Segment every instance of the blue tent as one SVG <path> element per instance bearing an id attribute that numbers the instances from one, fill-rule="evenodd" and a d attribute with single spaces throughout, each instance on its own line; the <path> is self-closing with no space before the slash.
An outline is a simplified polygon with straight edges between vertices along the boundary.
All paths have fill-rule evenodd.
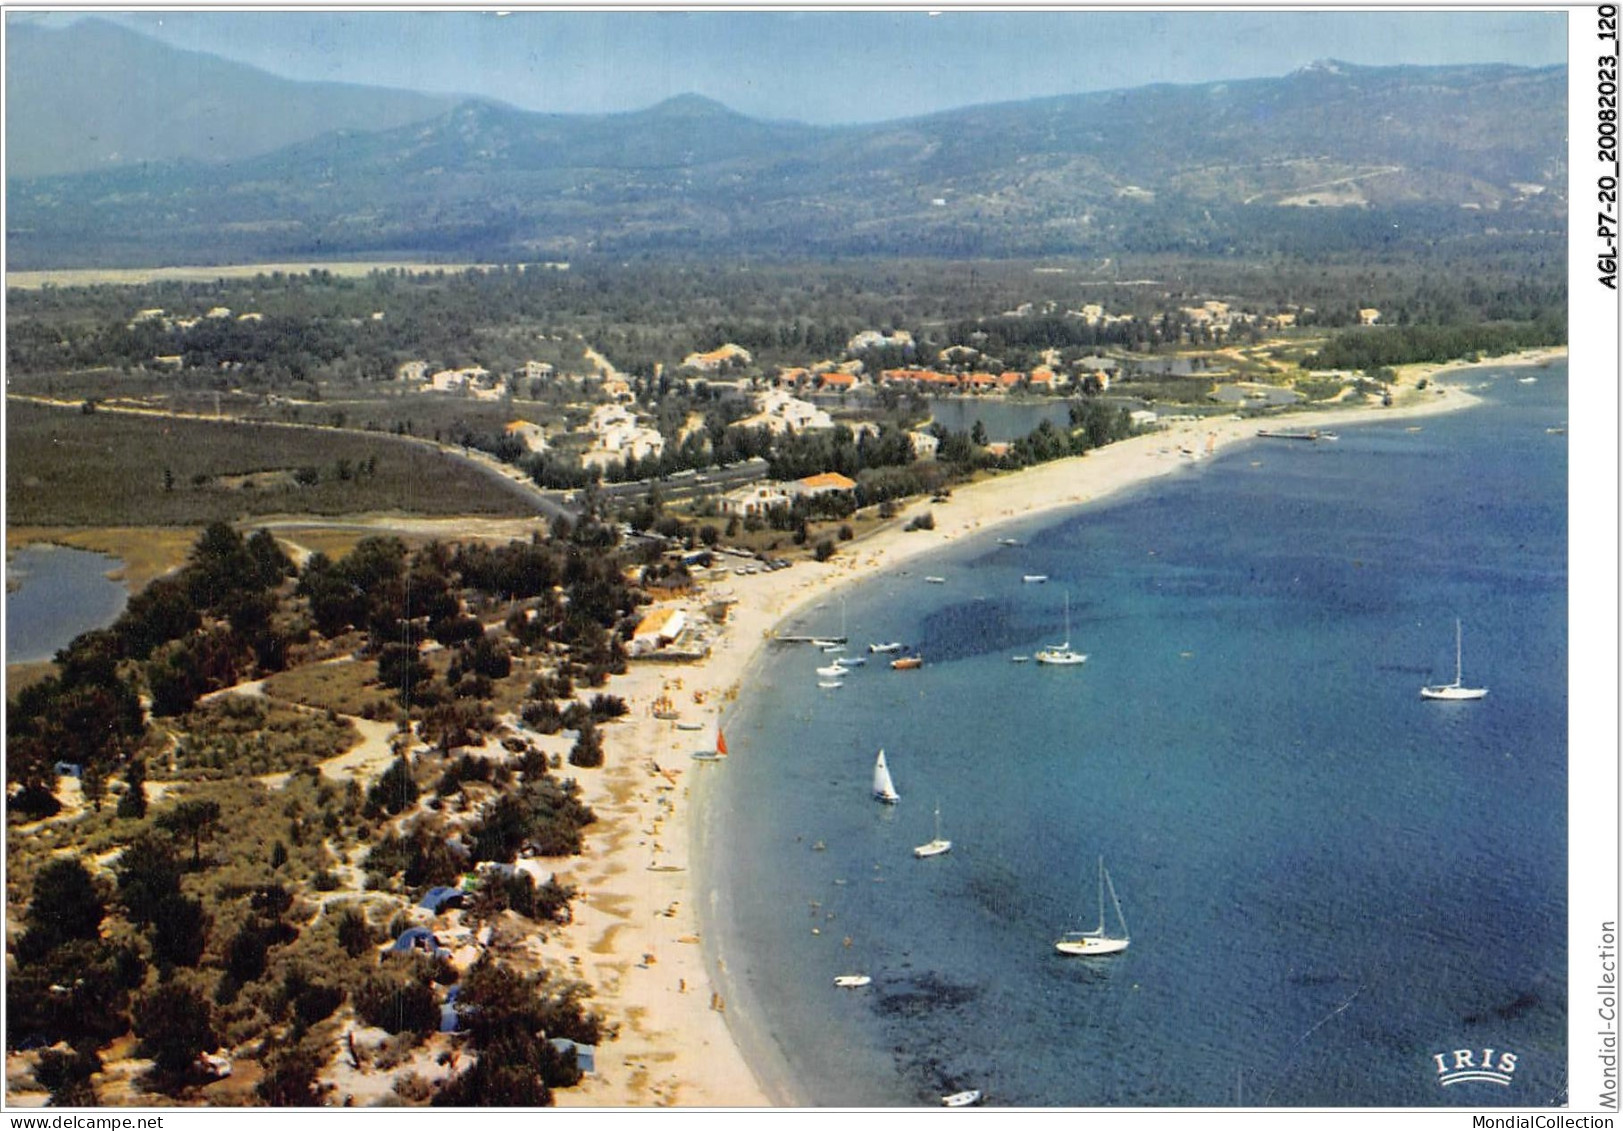
<path id="1" fill-rule="evenodd" d="M 461 1024 L 460 1017 L 456 1008 L 456 1002 L 460 993 L 460 985 L 454 985 L 448 989 L 445 1000 L 440 1007 L 440 1016 L 439 1033 L 453 1033 L 459 1031 Z"/>
<path id="2" fill-rule="evenodd" d="M 414 950 L 421 950 L 431 955 L 437 954 L 443 949 L 434 934 L 425 927 L 412 927 L 402 932 L 389 949 L 390 952 L 408 952 Z"/>
<path id="3" fill-rule="evenodd" d="M 446 907 L 461 907 L 465 901 L 467 893 L 456 887 L 437 886 L 430 889 L 418 905 L 436 914 Z"/>
<path id="4" fill-rule="evenodd" d="M 577 1065 L 583 1073 L 593 1073 L 595 1069 L 595 1046 L 589 1046 L 577 1043 L 568 1038 L 551 1038 L 550 1044 L 562 1054 L 574 1049 Z"/>

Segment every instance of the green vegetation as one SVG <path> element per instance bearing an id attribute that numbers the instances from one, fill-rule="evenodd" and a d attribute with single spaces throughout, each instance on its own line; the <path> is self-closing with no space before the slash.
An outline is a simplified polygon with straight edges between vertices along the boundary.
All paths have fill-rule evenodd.
<path id="1" fill-rule="evenodd" d="M 626 713 L 623 700 L 602 693 L 559 710 L 556 699 L 624 664 L 620 635 L 641 597 L 624 582 L 612 531 L 588 519 L 570 530 L 571 540 L 465 547 L 432 544 L 412 553 L 396 538 L 366 538 L 337 561 L 317 556 L 296 572 L 271 539 L 213 523 L 198 538 L 182 571 L 147 587 L 110 628 L 80 636 L 57 657 L 56 673 L 21 690 L 8 709 L 9 905 L 21 928 L 10 950 L 8 1044 L 68 1043 L 39 1062 L 38 1080 L 62 1102 L 96 1103 L 94 1078 L 109 1043 L 130 1034 L 153 1065 L 140 1087 L 183 1099 L 214 1078 L 203 1055 L 223 1045 L 260 1062 L 259 1103 L 311 1103 L 323 1095 L 320 1066 L 340 1027 L 357 1018 L 396 1033 L 402 1051 L 438 1032 L 446 987 L 463 981 L 464 1000 L 480 1002 L 484 980 L 512 992 L 500 1008 L 586 1041 L 605 1036 L 580 986 L 512 970 L 486 956 L 474 972 L 457 968 L 445 954 L 379 954 L 407 921 L 398 914 L 433 884 L 465 884 L 469 923 L 515 915 L 541 926 L 569 921 L 572 888 L 513 868 L 516 859 L 579 853 L 582 828 L 595 820 L 575 781 L 554 777 L 552 761 L 531 743 L 509 736 L 497 757 L 461 754 L 498 727 L 485 697 L 501 682 L 524 681 L 604 759 L 596 725 Z M 318 624 L 375 656 L 436 634 L 452 642 L 444 661 L 419 672 L 399 709 L 424 742 L 397 735 L 396 755 L 370 785 L 330 781 L 320 764 L 357 744 L 353 722 L 337 713 L 239 693 L 197 701 L 222 685 L 271 674 L 320 637 Z M 538 1103 L 579 1078 L 571 1056 L 507 1032 L 495 1006 L 481 1006 L 452 1044 L 507 1049 L 516 1059 L 499 1075 L 475 1068 L 413 1095 L 413 1102 L 495 1103 L 521 1093 Z M 77 758 L 86 806 L 48 823 L 37 818 L 58 812 L 54 760 Z M 512 617 L 517 633 L 485 629 L 469 608 L 524 600 L 540 615 Z M 547 663 L 545 679 L 517 675 L 515 657 Z M 337 666 L 379 674 L 377 658 Z M 364 847 L 365 888 L 350 865 Z"/>
<path id="2" fill-rule="evenodd" d="M 85 413 L 41 406 L 12 398 L 7 404 L 7 505 L 9 522 L 43 525 L 121 525 L 137 514 L 153 525 L 186 525 L 286 512 L 329 516 L 387 509 L 416 514 L 530 515 L 535 511 L 486 476 L 429 447 L 388 436 L 101 412 Z M 326 468 L 316 483 L 302 485 L 291 474 L 300 467 Z M 352 469 L 348 479 L 338 475 L 339 459 Z"/>
<path id="3" fill-rule="evenodd" d="M 1438 362 L 1456 359 L 1476 360 L 1478 356 L 1495 356 L 1533 347 L 1566 343 L 1564 318 L 1549 318 L 1527 323 L 1499 323 L 1469 326 L 1434 326 L 1374 327 L 1335 334 L 1319 351 L 1302 359 L 1304 369 L 1354 368 L 1371 369 L 1415 362 Z"/>

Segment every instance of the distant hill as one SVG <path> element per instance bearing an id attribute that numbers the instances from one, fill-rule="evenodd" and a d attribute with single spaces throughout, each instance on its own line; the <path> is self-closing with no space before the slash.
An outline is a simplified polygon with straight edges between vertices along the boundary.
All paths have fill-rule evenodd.
<path id="1" fill-rule="evenodd" d="M 275 149 L 338 128 L 385 129 L 442 113 L 458 100 L 450 97 L 338 84 L 295 82 L 207 54 L 177 49 L 106 20 L 86 19 L 57 30 L 13 20 L 7 25 L 5 70 L 7 176 L 21 177 L 78 172 L 170 160 L 227 161 Z"/>
<path id="2" fill-rule="evenodd" d="M 1565 224 L 1566 69 L 1489 66 L 1367 68 L 1326 61 L 1279 78 L 1196 85 L 1164 85 L 976 107 L 876 125 L 833 128 L 752 120 L 704 98 L 685 96 L 633 114 L 543 115 L 476 100 L 393 128 L 343 128 L 228 163 L 174 162 L 61 177 L 10 179 L 8 249 L 13 267 L 243 261 L 281 257 L 425 255 L 534 259 L 586 254 L 847 254 L 993 256 L 1143 252 L 1233 255 L 1312 254 L 1524 237 L 1556 247 Z"/>

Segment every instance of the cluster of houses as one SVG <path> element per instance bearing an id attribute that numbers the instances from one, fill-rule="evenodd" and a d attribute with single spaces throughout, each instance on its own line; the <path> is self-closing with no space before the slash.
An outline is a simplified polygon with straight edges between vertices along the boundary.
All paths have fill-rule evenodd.
<path id="1" fill-rule="evenodd" d="M 228 308 L 216 305 L 201 316 L 188 318 L 171 316 L 164 308 L 143 309 L 137 312 L 126 326 L 132 330 L 146 324 L 156 324 L 165 331 L 180 330 L 190 330 L 205 320 L 223 320 L 233 318 L 233 312 Z M 259 322 L 264 319 L 260 312 L 246 312 L 235 316 L 238 322 Z"/>
<path id="2" fill-rule="evenodd" d="M 665 440 L 659 431 L 642 423 L 627 405 L 617 402 L 597 406 L 592 413 L 586 429 L 592 437 L 590 446 L 581 454 L 582 465 L 587 467 L 606 466 L 612 463 L 623 463 L 629 457 L 641 460 L 659 456 L 664 450 Z"/>

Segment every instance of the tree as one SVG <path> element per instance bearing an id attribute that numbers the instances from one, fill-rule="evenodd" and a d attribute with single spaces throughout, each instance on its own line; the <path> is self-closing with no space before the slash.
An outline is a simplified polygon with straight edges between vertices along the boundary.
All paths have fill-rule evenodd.
<path id="1" fill-rule="evenodd" d="M 158 815 L 157 825 L 181 838 L 190 838 L 192 845 L 192 868 L 201 867 L 200 848 L 202 840 L 209 836 L 220 821 L 220 807 L 217 802 L 195 799 L 181 801 L 175 808 Z"/>
<path id="2" fill-rule="evenodd" d="M 125 769 L 126 792 L 120 797 L 115 814 L 122 819 L 140 819 L 145 817 L 147 809 L 147 800 L 145 792 L 146 769 L 145 760 L 136 756 L 128 762 Z"/>
<path id="3" fill-rule="evenodd" d="M 216 1047 L 220 1041 L 212 1022 L 212 1009 L 208 1001 L 194 988 L 173 981 L 160 985 L 137 1002 L 134 1012 L 134 1031 L 142 1044 L 145 1054 L 151 1057 L 160 1072 L 173 1076 L 180 1076 L 188 1072 L 200 1054 Z"/>
<path id="4" fill-rule="evenodd" d="M 152 942 L 154 955 L 159 961 L 173 966 L 196 967 L 205 951 L 209 935 L 210 919 L 200 901 L 176 894 L 164 899 L 159 905 L 153 928 Z"/>
<path id="5" fill-rule="evenodd" d="M 19 963 L 38 960 L 64 943 L 76 940 L 99 941 L 101 924 L 106 914 L 106 905 L 100 890 L 84 865 L 77 859 L 58 858 L 51 861 L 42 867 L 35 879 L 33 896 L 27 910 L 28 929 L 14 946 Z"/>
<path id="6" fill-rule="evenodd" d="M 115 869 L 118 897 L 132 923 L 149 924 L 156 920 L 165 901 L 179 896 L 181 872 L 180 866 L 168 842 L 149 832 L 144 832 L 124 848 Z"/>
<path id="7" fill-rule="evenodd" d="M 292 1047 L 279 1049 L 268 1058 L 263 1075 L 255 1089 L 256 1096 L 271 1107 L 318 1107 L 322 1102 L 323 1089 L 318 1080 L 325 1058 L 321 1052 L 307 1044 L 302 1043 Z"/>
<path id="8" fill-rule="evenodd" d="M 98 1100 L 90 1078 L 104 1067 L 101 1059 L 92 1048 L 72 1048 L 65 1051 L 54 1047 L 42 1050 L 33 1073 L 35 1080 L 47 1089 L 50 1095 L 49 1106 L 62 1107 L 91 1107 L 97 1105 Z"/>
<path id="9" fill-rule="evenodd" d="M 414 804 L 420 795 L 409 761 L 402 755 L 391 763 L 367 793 L 367 810 L 397 815 Z"/>
<path id="10" fill-rule="evenodd" d="M 402 706 L 409 708 L 415 700 L 418 686 L 433 679 L 433 672 L 426 663 L 422 661 L 415 644 L 387 643 L 380 650 L 377 663 L 379 683 L 394 690 Z"/>

